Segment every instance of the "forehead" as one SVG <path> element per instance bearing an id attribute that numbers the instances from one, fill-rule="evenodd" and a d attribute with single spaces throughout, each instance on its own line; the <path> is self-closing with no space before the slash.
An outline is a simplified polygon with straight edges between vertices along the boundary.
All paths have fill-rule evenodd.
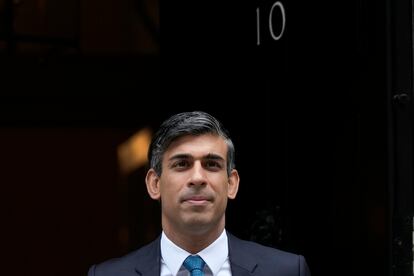
<path id="1" fill-rule="evenodd" d="M 188 135 L 178 138 L 171 143 L 167 149 L 164 156 L 167 161 L 171 156 L 178 154 L 188 154 L 194 157 L 202 157 L 209 154 L 215 154 L 221 156 L 225 161 L 227 158 L 227 145 L 223 137 L 217 135 L 209 134 L 195 136 L 193 135 Z"/>

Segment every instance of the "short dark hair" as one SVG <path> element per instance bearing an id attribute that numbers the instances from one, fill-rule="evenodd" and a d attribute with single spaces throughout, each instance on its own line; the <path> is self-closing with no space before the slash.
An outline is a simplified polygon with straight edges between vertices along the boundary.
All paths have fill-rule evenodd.
<path id="1" fill-rule="evenodd" d="M 150 163 L 150 167 L 154 169 L 156 173 L 160 176 L 162 172 L 162 159 L 165 152 L 173 141 L 181 137 L 188 135 L 192 135 L 196 136 L 204 134 L 212 134 L 217 135 L 223 138 L 227 145 L 227 172 L 228 176 L 235 167 L 235 150 L 234 145 L 229 136 L 228 132 L 216 118 L 206 112 L 198 111 L 194 111 L 192 112 L 185 112 L 173 115 L 162 123 L 160 127 L 152 139 L 148 153 L 148 159 Z"/>

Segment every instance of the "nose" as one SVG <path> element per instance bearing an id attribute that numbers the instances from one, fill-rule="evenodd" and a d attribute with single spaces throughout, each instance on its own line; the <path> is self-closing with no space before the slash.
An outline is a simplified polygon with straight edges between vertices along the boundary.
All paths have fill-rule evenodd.
<path id="1" fill-rule="evenodd" d="M 191 174 L 188 185 L 191 186 L 196 186 L 205 185 L 206 183 L 206 177 L 205 172 L 200 162 L 195 162 L 191 171 Z"/>

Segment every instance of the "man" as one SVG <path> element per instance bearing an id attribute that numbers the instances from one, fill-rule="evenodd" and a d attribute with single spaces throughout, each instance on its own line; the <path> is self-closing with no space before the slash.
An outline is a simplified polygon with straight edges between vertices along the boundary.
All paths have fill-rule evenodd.
<path id="1" fill-rule="evenodd" d="M 262 276 L 311 276 L 304 257 L 239 239 L 225 231 L 225 212 L 228 199 L 234 199 L 237 193 L 240 179 L 235 167 L 233 143 L 219 121 L 207 113 L 201 112 L 187 112 L 174 115 L 163 123 L 151 142 L 149 152 L 150 168 L 146 177 L 147 190 L 151 198 L 160 201 L 163 232 L 160 237 L 148 245 L 123 257 L 92 266 L 89 270 L 89 276 L 177 276 L 208 276 L 212 275 L 225 276 L 245 276 L 249 275 Z"/>

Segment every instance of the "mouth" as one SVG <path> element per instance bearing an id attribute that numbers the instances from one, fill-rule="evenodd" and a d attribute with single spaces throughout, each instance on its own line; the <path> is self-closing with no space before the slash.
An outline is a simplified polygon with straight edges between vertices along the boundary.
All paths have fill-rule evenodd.
<path id="1" fill-rule="evenodd" d="M 209 198 L 202 196 L 189 196 L 191 197 L 184 198 L 182 202 L 185 203 L 187 203 L 193 205 L 203 205 L 208 204 L 211 200 Z"/>

